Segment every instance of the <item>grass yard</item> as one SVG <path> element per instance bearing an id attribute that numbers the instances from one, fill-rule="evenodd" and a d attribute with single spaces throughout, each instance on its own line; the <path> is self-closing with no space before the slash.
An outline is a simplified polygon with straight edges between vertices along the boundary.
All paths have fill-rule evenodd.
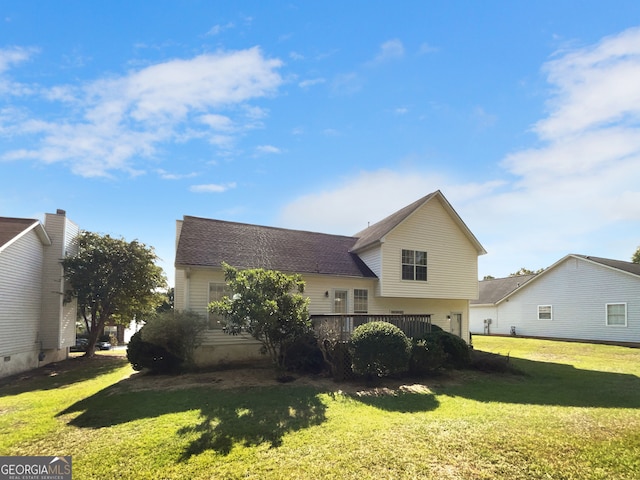
<path id="1" fill-rule="evenodd" d="M 202 377 L 202 383 L 180 386 L 181 376 L 156 383 L 132 371 L 122 356 L 104 355 L 93 361 L 76 360 L 66 361 L 77 368 L 51 368 L 0 386 L 0 455 L 73 455 L 73 479 L 110 478 L 139 479 L 279 478 L 394 479 L 403 478 L 470 479 L 640 479 L 640 349 L 575 343 L 474 336 L 475 349 L 506 355 L 523 374 L 490 374 L 472 371 L 454 372 L 445 376 L 374 389 L 330 382 L 299 382 L 261 387 L 221 388 L 211 379 L 215 372 Z"/>

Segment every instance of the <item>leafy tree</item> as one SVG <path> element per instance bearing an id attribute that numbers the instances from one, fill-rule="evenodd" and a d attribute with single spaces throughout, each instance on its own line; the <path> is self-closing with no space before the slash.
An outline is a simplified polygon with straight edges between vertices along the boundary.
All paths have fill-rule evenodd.
<path id="1" fill-rule="evenodd" d="M 308 309 L 308 298 L 303 296 L 305 284 L 299 274 L 288 275 L 278 271 L 261 269 L 240 270 L 223 263 L 225 278 L 232 294 L 209 304 L 209 311 L 221 314 L 225 317 L 226 326 L 232 331 L 246 330 L 262 344 L 262 352 L 269 355 L 274 364 L 283 371 L 285 364 L 288 347 L 300 336 L 309 332 L 311 325 Z"/>
<path id="2" fill-rule="evenodd" d="M 162 293 L 162 302 L 156 309 L 157 312 L 160 313 L 168 311 L 173 311 L 174 307 L 174 303 L 175 289 L 172 287 L 163 292 Z"/>
<path id="3" fill-rule="evenodd" d="M 495 279 L 495 277 L 491 275 L 485 275 L 483 278 L 483 280 L 490 280 Z"/>
<path id="4" fill-rule="evenodd" d="M 68 285 L 67 296 L 77 298 L 79 311 L 89 334 L 89 344 L 85 356 L 93 356 L 97 339 L 107 322 L 126 325 L 133 319 L 142 319 L 146 316 L 153 313 L 162 300 L 159 290 L 166 287 L 166 281 L 162 269 L 155 264 L 157 257 L 153 249 L 135 240 L 131 242 L 89 232 L 82 232 L 77 239 L 78 245 L 78 253 L 64 258 L 62 263 Z"/>
<path id="5" fill-rule="evenodd" d="M 544 267 L 536 271 L 531 270 L 524 267 L 522 267 L 516 272 L 512 273 L 509 275 L 510 277 L 527 275 L 531 275 L 538 274 L 544 271 Z"/>
<path id="6" fill-rule="evenodd" d="M 636 250 L 631 259 L 632 262 L 635 263 L 640 264 L 640 245 Z"/>

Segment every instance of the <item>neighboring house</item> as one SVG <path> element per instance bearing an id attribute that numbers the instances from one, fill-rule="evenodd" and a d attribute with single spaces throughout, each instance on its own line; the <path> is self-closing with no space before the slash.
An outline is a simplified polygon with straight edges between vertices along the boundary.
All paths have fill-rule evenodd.
<path id="1" fill-rule="evenodd" d="M 440 191 L 428 195 L 353 236 L 342 236 L 245 224 L 187 216 L 177 222 L 176 238 L 175 310 L 191 310 L 207 316 L 207 304 L 227 293 L 221 263 L 225 262 L 239 269 L 262 268 L 301 274 L 306 283 L 305 295 L 310 299 L 309 310 L 312 315 L 337 313 L 400 314 L 429 314 L 432 322 L 468 341 L 469 301 L 478 295 L 478 256 L 487 253 Z M 210 326 L 197 358 L 198 363 L 214 363 L 258 356 L 257 343 L 246 334 L 226 335 L 218 319 L 211 315 Z"/>
<path id="2" fill-rule="evenodd" d="M 487 333 L 487 323 L 491 334 L 510 335 L 514 330 L 516 335 L 628 344 L 640 344 L 640 264 L 589 256 L 569 254 L 539 274 L 481 281 L 478 300 L 471 301 L 470 333 Z"/>
<path id="3" fill-rule="evenodd" d="M 73 241 L 79 232 L 78 227 L 67 219 L 64 210 L 58 210 L 56 214 L 46 214 L 44 225 L 39 220 L 0 217 L 0 378 L 67 358 L 70 347 L 75 341 L 76 300 L 65 302 L 63 273 L 61 259 L 75 247 Z"/>

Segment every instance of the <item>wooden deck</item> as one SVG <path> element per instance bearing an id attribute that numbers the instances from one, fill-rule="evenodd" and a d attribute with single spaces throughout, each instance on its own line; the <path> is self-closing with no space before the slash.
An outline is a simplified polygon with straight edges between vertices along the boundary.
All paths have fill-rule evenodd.
<path id="1" fill-rule="evenodd" d="M 348 341 L 354 329 L 363 324 L 376 321 L 382 321 L 390 323 L 396 326 L 401 330 L 409 337 L 419 337 L 427 333 L 431 332 L 431 314 L 425 314 L 326 314 L 324 315 L 311 315 L 312 324 L 315 331 L 331 332 L 330 336 L 341 341 Z"/>

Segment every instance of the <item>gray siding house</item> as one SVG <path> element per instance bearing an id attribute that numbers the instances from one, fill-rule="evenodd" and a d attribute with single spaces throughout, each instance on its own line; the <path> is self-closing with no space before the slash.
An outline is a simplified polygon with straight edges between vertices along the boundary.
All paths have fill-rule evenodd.
<path id="1" fill-rule="evenodd" d="M 246 224 L 188 216 L 176 222 L 175 308 L 207 315 L 207 304 L 225 294 L 226 288 L 221 264 L 225 262 L 237 268 L 262 268 L 301 274 L 306 283 L 305 295 L 310 298 L 310 315 L 337 314 L 363 314 L 428 315 L 432 323 L 469 340 L 469 301 L 478 297 L 477 258 L 486 252 L 440 191 L 435 191 L 353 236 L 343 236 Z M 210 327 L 203 346 L 198 350 L 196 360 L 203 364 L 258 357 L 258 344 L 247 334 L 227 335 L 218 319 L 210 316 Z"/>
<path id="2" fill-rule="evenodd" d="M 470 316 L 470 333 L 510 335 L 514 329 L 517 335 L 640 345 L 640 264 L 591 256 L 569 254 L 538 275 L 480 281 L 479 299 L 471 301 Z"/>
<path id="3" fill-rule="evenodd" d="M 0 377 L 18 373 L 67 358 L 70 346 L 75 342 L 76 301 L 64 302 L 63 294 L 64 288 L 63 271 L 60 261 L 67 253 L 73 253 L 74 241 L 79 231 L 78 227 L 67 219 L 64 211 L 58 210 L 57 214 L 46 214 L 44 224 L 37 220 L 29 219 L 0 217 Z"/>

